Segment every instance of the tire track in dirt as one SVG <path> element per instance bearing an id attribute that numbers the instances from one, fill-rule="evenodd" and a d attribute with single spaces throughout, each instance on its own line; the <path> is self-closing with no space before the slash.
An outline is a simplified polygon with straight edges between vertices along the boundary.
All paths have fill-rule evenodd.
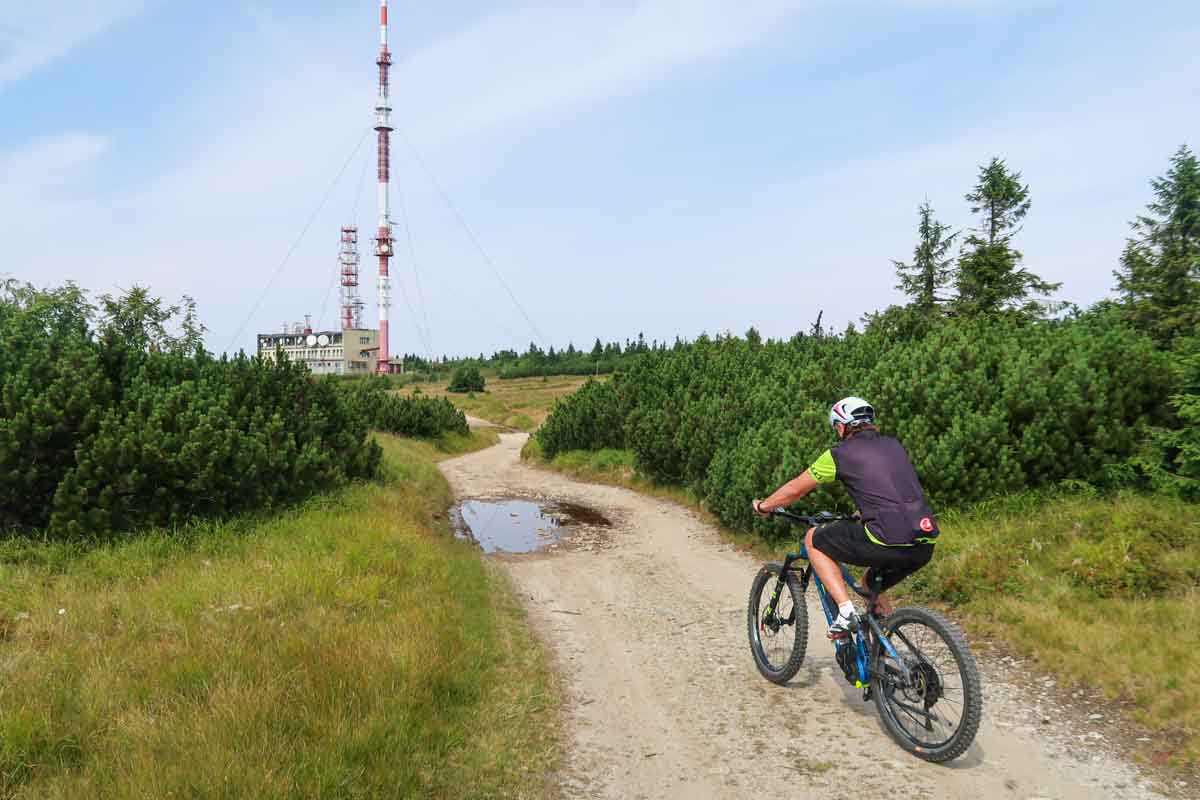
<path id="1" fill-rule="evenodd" d="M 614 523 L 600 543 L 543 554 L 504 557 L 536 628 L 553 653 L 567 684 L 568 754 L 562 782 L 564 796 L 584 798 L 741 798 L 782 791 L 793 797 L 997 798 L 1077 800 L 1158 798 L 1150 783 L 1087 732 L 1051 713 L 1033 688 L 1010 684 L 984 659 L 984 721 L 973 747 L 951 765 L 931 765 L 906 754 L 886 735 L 872 705 L 844 681 L 825 638 L 820 608 L 810 605 L 810 635 L 806 661 L 790 686 L 778 687 L 760 678 L 749 653 L 745 629 L 745 602 L 758 563 L 723 542 L 715 530 L 684 508 L 618 488 L 585 483 L 520 463 L 519 453 L 527 434 L 503 434 L 497 446 L 440 464 L 459 498 L 508 496 L 566 500 L 602 510 Z"/>

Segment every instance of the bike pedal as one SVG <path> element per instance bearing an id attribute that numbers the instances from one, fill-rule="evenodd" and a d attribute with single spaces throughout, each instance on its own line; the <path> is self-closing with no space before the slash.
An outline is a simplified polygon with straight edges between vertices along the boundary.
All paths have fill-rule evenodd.
<path id="1" fill-rule="evenodd" d="M 832 641 L 840 641 L 849 639 L 851 635 L 849 631 L 844 631 L 840 632 L 827 632 L 827 638 Z"/>

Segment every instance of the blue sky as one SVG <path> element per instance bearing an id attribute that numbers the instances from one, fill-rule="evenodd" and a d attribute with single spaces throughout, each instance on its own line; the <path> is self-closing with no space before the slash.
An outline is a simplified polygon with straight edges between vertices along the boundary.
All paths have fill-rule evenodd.
<path id="1" fill-rule="evenodd" d="M 891 259 L 911 256 L 918 204 L 928 197 L 941 219 L 959 228 L 973 223 L 963 199 L 980 164 L 999 154 L 1031 184 L 1033 206 L 1018 242 L 1030 269 L 1064 285 L 1060 298 L 1086 304 L 1106 295 L 1127 228 L 1178 144 L 1200 145 L 1200 4 L 941 0 L 786 2 L 782 0 L 617 0 L 564 3 L 393 2 L 394 100 L 399 134 L 393 146 L 395 214 L 400 247 L 392 339 L 406 352 L 452 354 L 633 336 L 662 339 L 757 327 L 768 336 L 789 336 L 821 312 L 838 327 L 899 299 Z M 98 293 L 142 283 L 166 298 L 196 297 L 214 351 L 253 346 L 253 334 L 311 314 L 317 324 L 336 325 L 335 262 L 338 226 L 353 218 L 368 231 L 375 216 L 372 141 L 362 144 L 303 239 L 299 235 L 372 120 L 377 31 L 375 2 L 103 0 L 36 4 L 0 1 L 0 274 L 51 286 L 71 279 Z M 421 163 L 438 179 L 533 322 L 526 322 L 429 180 Z M 363 254 L 367 319 L 375 320 L 373 263 Z M 297 239 L 300 243 L 264 297 L 264 289 Z M 401 202 L 413 231 L 407 247 Z"/>

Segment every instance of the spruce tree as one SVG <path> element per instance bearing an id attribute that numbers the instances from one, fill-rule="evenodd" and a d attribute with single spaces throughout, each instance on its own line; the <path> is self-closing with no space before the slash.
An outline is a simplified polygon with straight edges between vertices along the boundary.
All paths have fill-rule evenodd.
<path id="1" fill-rule="evenodd" d="M 1130 319 L 1164 344 L 1171 344 L 1179 334 L 1195 330 L 1200 324 L 1200 163 L 1185 144 L 1173 156 L 1166 176 L 1151 181 L 1156 200 L 1147 205 L 1147 215 L 1139 216 L 1131 225 L 1136 237 L 1128 240 L 1121 258 L 1121 268 L 1114 273 Z"/>
<path id="2" fill-rule="evenodd" d="M 912 298 L 912 305 L 924 311 L 930 311 L 946 300 L 940 293 L 951 281 L 953 272 L 953 257 L 948 254 L 958 233 L 947 234 L 951 227 L 938 222 L 934 217 L 932 208 L 928 200 L 919 207 L 918 243 L 914 250 L 914 261 L 910 264 L 893 260 L 900 281 L 896 287 Z"/>
<path id="3" fill-rule="evenodd" d="M 956 286 L 958 293 L 956 305 L 963 314 L 993 313 L 1012 308 L 1021 308 L 1026 311 L 1041 310 L 1041 304 L 1027 300 L 1031 294 L 1045 295 L 1058 289 L 1061 284 L 1049 283 L 1020 266 L 1023 255 L 1010 244 L 1030 207 L 1029 186 L 1020 182 L 1021 173 L 1009 170 L 1003 159 L 993 158 L 988 165 L 981 167 L 978 181 L 973 191 L 965 195 L 972 213 L 980 215 L 982 223 L 966 239 L 964 252 L 960 255 Z"/>

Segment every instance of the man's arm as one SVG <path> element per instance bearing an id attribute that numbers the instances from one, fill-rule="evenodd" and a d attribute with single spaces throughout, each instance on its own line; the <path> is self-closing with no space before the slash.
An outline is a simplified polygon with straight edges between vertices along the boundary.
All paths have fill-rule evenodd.
<path id="1" fill-rule="evenodd" d="M 756 513 L 765 516 L 771 511 L 791 504 L 804 497 L 822 484 L 833 482 L 836 477 L 836 466 L 831 451 L 827 450 L 805 471 L 781 487 L 769 497 L 761 501 L 755 500 L 752 505 Z"/>
<path id="2" fill-rule="evenodd" d="M 807 495 L 819 486 L 819 485 L 808 469 L 795 478 L 786 483 L 767 498 L 756 503 L 756 510 L 764 516 L 775 509 L 788 506 Z"/>

